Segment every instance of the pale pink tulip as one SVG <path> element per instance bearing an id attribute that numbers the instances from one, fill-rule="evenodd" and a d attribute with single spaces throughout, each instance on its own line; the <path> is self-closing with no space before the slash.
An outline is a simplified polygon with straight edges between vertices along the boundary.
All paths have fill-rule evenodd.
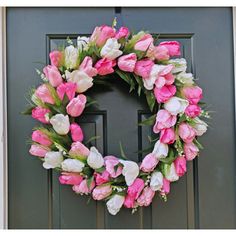
<path id="1" fill-rule="evenodd" d="M 69 103 L 66 108 L 68 114 L 72 116 L 73 117 L 77 117 L 81 115 L 85 107 L 86 102 L 87 100 L 85 95 L 81 94 L 80 93 L 77 97 L 72 99 Z"/>

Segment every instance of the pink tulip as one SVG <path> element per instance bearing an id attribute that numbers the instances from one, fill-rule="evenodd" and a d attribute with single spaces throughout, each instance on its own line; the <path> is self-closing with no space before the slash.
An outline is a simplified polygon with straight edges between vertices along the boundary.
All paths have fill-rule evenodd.
<path id="1" fill-rule="evenodd" d="M 96 68 L 99 75 L 105 75 L 110 74 L 114 72 L 114 69 L 113 68 L 116 64 L 115 60 L 110 60 L 106 58 L 103 58 L 98 61 L 97 62 L 94 67 Z"/>
<path id="2" fill-rule="evenodd" d="M 115 38 L 119 40 L 119 39 L 128 37 L 129 33 L 129 29 L 126 27 L 121 27 L 118 31 L 115 36 Z"/>
<path id="3" fill-rule="evenodd" d="M 88 156 L 90 152 L 88 148 L 83 144 L 81 142 L 77 141 L 78 142 L 73 142 L 71 146 L 71 148 L 69 152 L 69 154 L 70 156 L 76 158 L 74 157 L 79 157 L 83 156 L 87 157 Z"/>
<path id="4" fill-rule="evenodd" d="M 140 169 L 144 172 L 149 172 L 153 171 L 157 164 L 158 164 L 158 160 L 155 156 L 155 155 L 151 153 L 147 155 L 146 155 L 141 164 Z"/>
<path id="5" fill-rule="evenodd" d="M 176 92 L 176 87 L 173 85 L 166 85 L 161 88 L 159 88 L 155 87 L 154 92 L 156 99 L 158 103 L 163 103 L 167 102 L 170 98 L 174 96 Z"/>
<path id="6" fill-rule="evenodd" d="M 127 191 L 128 195 L 136 200 L 139 196 L 145 185 L 144 180 L 140 178 L 136 178 L 132 184 L 132 185 L 129 186 Z"/>
<path id="7" fill-rule="evenodd" d="M 195 137 L 196 136 L 196 132 L 193 127 L 188 124 L 183 122 L 179 125 L 179 129 L 178 131 L 179 135 L 184 142 L 187 143 L 191 143 Z"/>
<path id="8" fill-rule="evenodd" d="M 153 127 L 153 131 L 154 133 L 158 133 L 163 129 L 170 128 L 175 125 L 176 121 L 177 121 L 177 117 L 175 115 L 171 115 L 167 110 L 162 109 L 158 111 L 156 118 L 156 122 L 154 126 Z"/>
<path id="9" fill-rule="evenodd" d="M 113 28 L 109 26 L 103 25 L 104 26 L 96 27 L 94 30 L 90 38 L 90 41 L 95 42 L 97 46 L 102 46 L 107 40 L 107 39 L 115 37 L 115 29 L 113 29 Z"/>
<path id="10" fill-rule="evenodd" d="M 87 179 L 85 179 L 78 185 L 74 185 L 72 189 L 77 193 L 82 194 L 86 194 L 86 195 L 90 193 L 91 193 L 91 192 L 95 186 L 95 182 L 93 180 L 90 185 L 91 186 L 88 186 Z"/>
<path id="11" fill-rule="evenodd" d="M 110 176 L 109 172 L 107 172 L 106 170 L 101 173 L 94 173 L 96 185 L 100 185 L 108 182 L 110 178 Z"/>
<path id="12" fill-rule="evenodd" d="M 152 67 L 154 64 L 154 62 L 152 60 L 148 59 L 142 59 L 144 60 L 137 61 L 135 66 L 134 73 L 144 78 L 148 78 L 150 74 Z"/>
<path id="13" fill-rule="evenodd" d="M 72 116 L 73 117 L 77 117 L 81 115 L 85 107 L 85 106 L 87 99 L 85 95 L 81 94 L 80 93 L 77 97 L 72 99 L 69 103 L 66 108 L 68 114 Z"/>
<path id="14" fill-rule="evenodd" d="M 155 190 L 154 192 L 150 187 L 145 187 L 143 190 L 142 194 L 141 194 L 137 200 L 138 205 L 141 206 L 148 206 L 150 205 L 155 194 Z"/>
<path id="15" fill-rule="evenodd" d="M 76 123 L 72 123 L 70 126 L 71 136 L 73 141 L 75 142 L 80 141 L 78 142 L 82 142 L 84 138 L 83 132 L 80 126 Z"/>
<path id="16" fill-rule="evenodd" d="M 51 65 L 58 67 L 60 67 L 62 63 L 63 59 L 63 53 L 59 51 L 53 50 L 55 51 L 50 52 L 49 57 L 50 57 Z"/>
<path id="17" fill-rule="evenodd" d="M 40 100 L 46 103 L 48 103 L 54 105 L 55 102 L 51 94 L 51 93 L 46 84 L 43 84 L 41 85 L 36 89 L 35 94 Z"/>
<path id="18" fill-rule="evenodd" d="M 118 168 L 117 168 L 116 168 L 117 166 L 119 164 L 119 160 L 116 157 L 112 156 L 106 156 L 105 158 L 104 156 L 106 170 L 110 175 L 113 178 L 115 178 L 119 176 L 122 172 L 122 166 L 118 166 Z M 117 169 L 115 171 L 115 168 Z"/>
<path id="19" fill-rule="evenodd" d="M 169 53 L 169 54 L 171 57 L 174 56 L 180 56 L 181 54 L 180 47 L 180 43 L 176 41 L 165 41 L 163 42 L 162 42 L 158 45 L 163 46 L 164 46 L 168 49 Z"/>
<path id="20" fill-rule="evenodd" d="M 135 53 L 130 53 L 130 54 L 122 56 L 118 59 L 118 66 L 122 71 L 133 72 L 134 70 L 137 59 L 137 57 Z"/>
<path id="21" fill-rule="evenodd" d="M 80 66 L 79 65 L 79 70 L 81 70 L 85 72 L 89 77 L 93 77 L 97 75 L 97 69 L 92 66 L 93 62 L 91 57 L 87 56 L 86 56 Z"/>
<path id="22" fill-rule="evenodd" d="M 176 138 L 175 137 L 175 132 L 173 128 L 168 128 L 161 130 L 160 136 L 160 140 L 161 142 L 166 144 L 170 144 L 174 143 Z"/>
<path id="23" fill-rule="evenodd" d="M 93 190 L 92 195 L 93 199 L 96 200 L 101 200 L 109 196 L 109 194 L 110 196 L 112 192 L 112 188 L 110 184 L 109 186 L 108 184 L 106 185 L 102 185 L 98 186 Z"/>
<path id="24" fill-rule="evenodd" d="M 184 87 L 183 89 L 183 93 L 185 97 L 189 102 L 191 104 L 195 105 L 201 100 L 203 96 L 202 95 L 202 89 L 200 87 L 196 86 L 193 86 L 189 87 Z"/>
<path id="25" fill-rule="evenodd" d="M 184 151 L 186 159 L 189 161 L 193 160 L 198 154 L 199 150 L 197 146 L 192 143 L 185 143 L 184 146 Z"/>
<path id="26" fill-rule="evenodd" d="M 126 195 L 124 203 L 124 206 L 127 208 L 134 208 L 135 204 L 135 199 L 129 195 Z"/>
<path id="27" fill-rule="evenodd" d="M 184 156 L 180 156 L 176 158 L 174 162 L 176 172 L 179 177 L 183 176 L 186 173 L 187 169 L 186 164 L 186 160 Z"/>
<path id="28" fill-rule="evenodd" d="M 38 120 L 43 123 L 48 124 L 49 124 L 49 121 L 46 117 L 49 115 L 50 111 L 49 109 L 39 107 L 35 107 L 32 111 L 32 116 L 33 118 Z"/>
<path id="29" fill-rule="evenodd" d="M 60 85 L 63 81 L 62 77 L 57 67 L 55 66 L 49 65 L 43 68 L 43 72 L 48 80 L 49 80 L 49 83 L 54 87 L 56 87 Z"/>
<path id="30" fill-rule="evenodd" d="M 40 145 L 32 144 L 30 149 L 29 152 L 30 154 L 36 156 L 40 157 L 44 157 L 46 154 L 46 153 L 50 151 L 50 149 L 48 147 Z"/>
<path id="31" fill-rule="evenodd" d="M 46 134 L 39 130 L 35 130 L 32 134 L 32 141 L 33 141 L 45 146 L 49 146 L 53 143 L 52 142 L 48 136 Z"/>
<path id="32" fill-rule="evenodd" d="M 164 195 L 168 194 L 170 191 L 170 181 L 169 181 L 165 178 L 163 178 L 163 185 L 161 190 L 161 194 Z"/>
<path id="33" fill-rule="evenodd" d="M 71 100 L 75 97 L 76 87 L 77 89 L 77 84 L 72 82 L 66 82 L 68 83 L 63 83 L 58 86 L 57 89 L 57 93 L 60 99 L 63 100 L 65 93 L 70 101 Z"/>
<path id="34" fill-rule="evenodd" d="M 156 46 L 155 48 L 154 55 L 156 59 L 160 61 L 165 60 L 169 60 L 169 50 L 164 46 Z"/>
<path id="35" fill-rule="evenodd" d="M 140 39 L 135 43 L 134 48 L 136 50 L 142 51 L 146 51 L 153 42 L 153 37 L 149 34 L 145 34 L 145 35 L 140 38 L 142 39 Z"/>
<path id="36" fill-rule="evenodd" d="M 170 65 L 163 66 L 160 70 L 158 74 L 157 78 L 155 82 L 155 84 L 157 88 L 161 88 L 165 85 L 172 85 L 174 82 L 175 78 L 171 72 L 174 67 L 173 65 L 169 64 Z"/>
<path id="37" fill-rule="evenodd" d="M 62 171 L 62 175 L 59 178 L 59 180 L 61 184 L 72 185 L 78 185 L 82 182 L 83 178 L 81 175 L 73 173 L 63 172 Z"/>
<path id="38" fill-rule="evenodd" d="M 194 118 L 200 115 L 201 111 L 201 108 L 197 105 L 189 105 L 185 110 L 185 114 L 191 118 Z"/>

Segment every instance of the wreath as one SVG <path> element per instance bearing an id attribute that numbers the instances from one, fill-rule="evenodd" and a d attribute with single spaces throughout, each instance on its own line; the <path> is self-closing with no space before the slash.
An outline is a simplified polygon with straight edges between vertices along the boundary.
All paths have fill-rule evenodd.
<path id="1" fill-rule="evenodd" d="M 31 91 L 30 107 L 25 112 L 43 124 L 33 129 L 30 154 L 39 157 L 45 169 L 53 169 L 60 172 L 59 180 L 61 184 L 70 185 L 75 193 L 89 195 L 95 200 L 104 200 L 110 214 L 116 215 L 122 207 L 129 208 L 134 212 L 140 207 L 150 205 L 156 192 L 165 202 L 170 191 L 170 184 L 176 181 L 186 173 L 186 162 L 194 159 L 202 147 L 197 138 L 205 133 L 208 125 L 201 118 L 209 118 L 209 113 L 204 109 L 204 104 L 200 101 L 202 97 L 202 89 L 196 85 L 192 74 L 186 72 L 187 64 L 185 58 L 178 58 L 181 54 L 181 44 L 176 41 L 165 41 L 156 45 L 157 38 L 147 32 L 141 31 L 136 34 L 130 32 L 128 28 L 124 27 L 117 29 L 115 21 L 113 25 L 96 27 L 90 37 L 78 36 L 76 47 L 69 38 L 66 47 L 50 52 L 49 56 L 51 64 L 44 67 L 42 71 L 36 70 L 42 80 L 42 84 Z M 129 84 L 130 92 L 135 91 L 141 96 L 145 96 L 152 115 L 138 125 L 152 125 L 153 136 L 149 137 L 151 149 L 139 164 L 126 158 L 121 144 L 121 156 L 117 157 L 110 155 L 104 157 L 91 142 L 83 143 L 84 137 L 83 132 L 77 120 L 88 106 L 92 106 L 97 102 L 85 94 L 88 89 L 97 84 L 106 84 L 113 75 Z M 90 141 L 96 138 L 91 136 Z"/>

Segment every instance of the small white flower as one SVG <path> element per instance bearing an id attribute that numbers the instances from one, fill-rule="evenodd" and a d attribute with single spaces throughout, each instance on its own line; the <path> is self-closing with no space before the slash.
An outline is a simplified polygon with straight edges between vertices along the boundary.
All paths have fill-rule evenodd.
<path id="1" fill-rule="evenodd" d="M 179 178 L 179 177 L 176 172 L 174 163 L 172 163 L 170 167 L 166 168 L 165 174 L 165 178 L 171 182 L 177 181 Z"/>
<path id="2" fill-rule="evenodd" d="M 91 168 L 96 169 L 101 168 L 104 164 L 104 160 L 102 156 L 95 147 L 91 147 L 90 150 L 89 157 L 88 155 L 87 162 L 88 164 Z"/>
<path id="3" fill-rule="evenodd" d="M 175 59 L 172 59 L 168 61 L 169 64 L 173 64 L 174 66 L 173 70 L 172 68 L 172 73 L 186 72 L 187 67 L 187 63 L 185 59 L 183 58 L 179 58 Z"/>
<path id="4" fill-rule="evenodd" d="M 161 172 L 157 171 L 155 172 L 153 172 L 151 178 L 150 186 L 153 191 L 161 190 L 161 189 L 163 185 L 163 176 Z"/>
<path id="5" fill-rule="evenodd" d="M 77 65 L 77 62 L 79 53 L 77 48 L 76 48 L 72 45 L 71 45 L 65 48 L 65 64 L 66 68 L 70 69 L 74 69 Z"/>
<path id="6" fill-rule="evenodd" d="M 130 161 L 119 160 L 124 166 L 122 170 L 122 174 L 125 178 L 126 183 L 129 187 L 132 184 L 137 177 L 139 173 L 139 167 L 136 162 Z"/>
<path id="7" fill-rule="evenodd" d="M 200 136 L 204 134 L 207 130 L 208 125 L 203 121 L 201 120 L 197 117 L 195 119 L 194 117 L 194 122 L 197 123 L 193 126 L 196 132 L 197 136 Z"/>
<path id="8" fill-rule="evenodd" d="M 88 42 L 89 42 L 89 38 L 84 36 L 80 37 L 79 35 L 77 38 L 77 47 L 79 50 L 80 51 L 84 50 L 82 49 L 86 50 Z"/>
<path id="9" fill-rule="evenodd" d="M 189 105 L 189 102 L 187 100 L 177 97 L 173 96 L 175 97 L 170 98 L 164 105 L 164 108 L 168 111 L 173 115 L 176 115 L 180 113 L 183 113 L 188 105 Z"/>
<path id="10" fill-rule="evenodd" d="M 183 72 L 179 74 L 176 76 L 176 78 L 177 80 L 186 85 L 193 85 L 193 77 L 192 73 L 187 73 Z"/>
<path id="11" fill-rule="evenodd" d="M 61 135 L 65 135 L 69 132 L 70 126 L 69 118 L 68 115 L 58 114 L 54 115 L 56 116 L 51 117 L 50 122 L 52 124 L 53 128 L 57 133 Z"/>
<path id="12" fill-rule="evenodd" d="M 169 149 L 167 144 L 161 143 L 159 139 L 155 144 L 154 148 L 152 152 L 156 157 L 158 159 L 165 158 L 168 154 Z"/>
<path id="13" fill-rule="evenodd" d="M 76 70 L 75 70 L 70 74 L 70 78 L 69 81 L 77 84 L 77 87 L 76 92 L 81 93 L 85 92 L 88 89 L 93 86 L 93 78 L 89 77 L 84 71 Z"/>
<path id="14" fill-rule="evenodd" d="M 102 48 L 100 53 L 101 57 L 107 58 L 108 59 L 113 60 L 121 55 L 122 55 L 123 52 L 119 50 L 120 46 L 122 46 L 118 43 L 117 39 L 113 38 L 109 38 L 106 42 L 104 46 Z"/>
<path id="15" fill-rule="evenodd" d="M 124 202 L 125 198 L 125 197 L 117 194 L 115 195 L 106 203 L 107 207 L 108 210 L 111 215 L 116 215 L 120 210 Z"/>
<path id="16" fill-rule="evenodd" d="M 50 151 L 52 152 L 47 152 L 45 156 L 43 166 L 45 169 L 49 169 L 53 168 L 60 167 L 61 164 L 63 160 L 63 157 L 61 152 L 56 152 Z"/>
<path id="17" fill-rule="evenodd" d="M 63 171 L 70 172 L 82 172 L 83 169 L 85 165 L 84 163 L 76 159 L 65 159 L 61 164 Z"/>

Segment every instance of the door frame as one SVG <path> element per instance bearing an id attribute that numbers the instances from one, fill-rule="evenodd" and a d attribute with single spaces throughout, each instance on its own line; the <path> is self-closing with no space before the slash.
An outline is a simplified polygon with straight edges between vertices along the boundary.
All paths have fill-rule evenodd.
<path id="1" fill-rule="evenodd" d="M 7 99 L 6 76 L 6 7 L 0 7 L 0 115 L 0 154 L 0 229 L 7 229 L 8 223 L 8 192 L 7 169 Z"/>
<path id="2" fill-rule="evenodd" d="M 6 7 L 0 7 L 0 229 L 8 229 L 8 179 L 7 148 L 7 85 L 6 87 L 7 81 L 6 67 L 7 62 L 6 47 Z M 235 102 L 234 106 L 235 112 L 235 118 L 236 116 L 236 7 L 232 7 L 233 25 L 234 51 L 234 77 L 235 93 L 234 91 Z M 235 122 L 236 125 L 236 119 Z"/>

